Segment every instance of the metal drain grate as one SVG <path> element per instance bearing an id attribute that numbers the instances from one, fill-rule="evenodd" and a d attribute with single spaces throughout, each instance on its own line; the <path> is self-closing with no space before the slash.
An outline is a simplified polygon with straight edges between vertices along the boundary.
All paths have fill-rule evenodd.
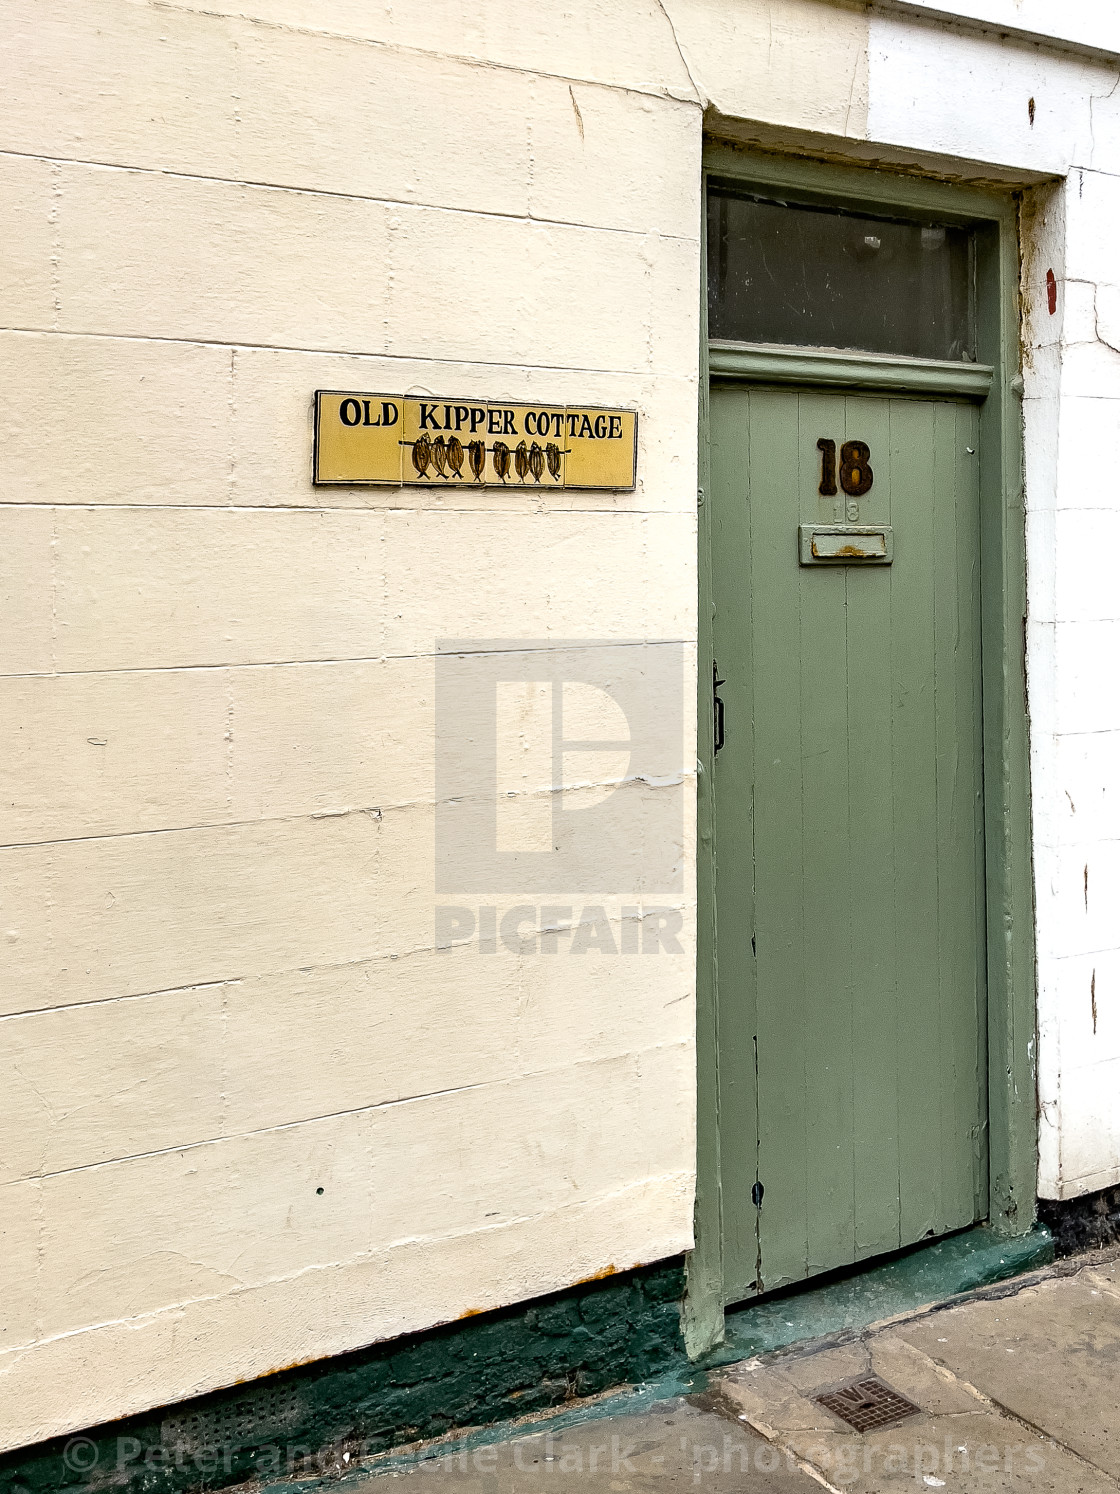
<path id="1" fill-rule="evenodd" d="M 815 1400 L 857 1431 L 862 1433 L 890 1426 L 920 1412 L 919 1407 L 874 1375 L 852 1381 L 833 1390 L 817 1395 Z"/>

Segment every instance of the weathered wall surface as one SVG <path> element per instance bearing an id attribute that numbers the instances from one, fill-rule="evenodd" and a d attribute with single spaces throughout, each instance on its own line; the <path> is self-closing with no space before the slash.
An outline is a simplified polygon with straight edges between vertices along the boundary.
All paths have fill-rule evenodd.
<path id="1" fill-rule="evenodd" d="M 572 7 L 258 0 L 150 5 L 142 0 L 5 0 L 5 86 L 0 92 L 5 473 L 0 513 L 0 1448 L 103 1420 L 681 1251 L 691 1240 L 694 1100 L 691 827 L 682 826 L 683 951 L 646 958 L 433 949 L 433 658 L 438 638 L 695 641 L 695 518 L 700 156 L 703 111 L 874 146 L 885 161 L 935 155 L 1065 178 L 1029 221 L 1027 397 L 1031 684 L 1039 935 L 1043 1191 L 1062 1196 L 1120 1180 L 1120 981 L 1115 592 L 1107 562 L 1117 518 L 1109 458 L 1120 397 L 1120 289 L 1112 249 L 1120 199 L 1120 99 L 1112 66 L 904 17 L 808 0 L 621 0 Z M 638 490 L 627 495 L 317 491 L 309 485 L 310 395 L 317 386 L 636 406 L 641 416 Z M 694 750 L 686 730 L 678 767 L 690 785 Z M 998 22 L 996 0 L 968 12 Z"/>
<path id="2" fill-rule="evenodd" d="M 0 99 L 5 474 L 0 510 L 0 1448 L 102 1420 L 680 1252 L 691 1241 L 694 1091 L 690 834 L 682 824 L 682 951 L 652 958 L 433 948 L 433 655 L 437 638 L 694 640 L 700 115 L 668 23 L 656 5 L 630 0 L 579 18 L 542 8 L 296 3 L 222 7 L 4 0 L 5 80 Z M 638 490 L 626 495 L 316 491 L 309 482 L 311 393 L 319 386 L 636 406 L 642 423 Z M 690 727 L 677 751 L 677 779 L 695 762 Z M 691 651 L 681 697 L 695 690 Z"/>

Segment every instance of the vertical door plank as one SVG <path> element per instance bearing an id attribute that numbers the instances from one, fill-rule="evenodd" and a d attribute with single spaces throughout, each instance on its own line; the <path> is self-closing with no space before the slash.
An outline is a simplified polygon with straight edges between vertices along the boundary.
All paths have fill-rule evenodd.
<path id="1" fill-rule="evenodd" d="M 975 970 L 977 1056 L 975 1089 L 969 1099 L 976 1109 L 976 1127 L 974 1141 L 975 1219 L 987 1218 L 989 1196 L 988 1023 L 986 861 L 985 838 L 982 637 L 980 462 L 981 414 L 979 407 L 969 405 L 960 416 L 969 436 L 958 456 L 962 469 L 967 463 L 967 484 L 958 500 L 959 523 L 957 538 L 960 573 L 967 581 L 970 614 L 974 628 L 972 677 L 968 682 L 968 705 L 975 776 L 972 839 L 973 858 L 968 871 L 973 907 L 972 923 Z"/>
<path id="2" fill-rule="evenodd" d="M 976 683 L 979 678 L 979 608 L 978 457 L 975 453 L 977 416 L 970 407 L 943 401 L 935 407 L 934 443 L 936 647 L 935 670 L 937 693 L 936 742 L 939 878 L 938 937 L 940 955 L 942 1196 L 944 1213 L 935 1227 L 945 1229 L 973 1222 L 977 1211 L 980 1072 L 978 1066 L 983 987 L 977 935 L 977 907 L 983 905 L 983 881 L 976 879 L 976 847 L 982 835 L 981 768 Z"/>
<path id="3" fill-rule="evenodd" d="M 719 666 L 728 740 L 714 762 L 718 872 L 717 905 L 718 1000 L 717 1011 L 719 1054 L 718 1093 L 724 1278 L 732 1298 L 748 1294 L 755 1277 L 757 1254 L 757 1213 L 750 1194 L 756 1177 L 757 1145 L 754 1040 L 755 1024 L 754 957 L 752 953 L 754 852 L 752 804 L 753 766 L 750 614 L 749 389 L 717 385 L 712 394 L 711 487 L 715 499 L 712 514 L 715 661 Z"/>
<path id="4" fill-rule="evenodd" d="M 808 1271 L 814 1274 L 851 1261 L 854 1246 L 853 1085 L 852 956 L 848 901 L 851 850 L 849 830 L 848 709 L 849 670 L 845 566 L 798 566 L 795 561 L 782 567 L 799 588 L 801 749 L 804 857 L 802 934 L 807 1021 L 795 1029 L 787 1027 L 786 1041 L 798 1041 L 804 1047 L 806 1080 L 803 1099 L 809 1144 L 807 1160 Z M 815 445 L 818 436 L 842 437 L 843 397 L 800 395 L 799 519 L 807 522 L 817 518 L 819 457 Z"/>
<path id="5" fill-rule="evenodd" d="M 847 908 L 852 947 L 853 1094 L 854 1260 L 894 1250 L 901 1244 L 899 1212 L 898 992 L 895 972 L 892 717 L 892 669 L 891 592 L 893 567 L 845 567 L 848 637 L 849 800 L 851 853 L 847 889 Z M 863 440 L 871 447 L 872 489 L 859 503 L 859 523 L 891 523 L 893 507 L 889 401 L 851 396 L 845 400 L 845 440 Z"/>
<path id="6" fill-rule="evenodd" d="M 814 1133 L 805 1091 L 807 1039 L 815 1017 L 808 986 L 802 922 L 803 877 L 802 846 L 803 833 L 801 708 L 802 626 L 797 578 L 796 529 L 798 518 L 798 398 L 787 393 L 757 390 L 750 397 L 752 563 L 749 605 L 752 616 L 752 668 L 754 676 L 756 982 L 767 998 L 759 1005 L 757 1027 L 759 1074 L 759 1172 L 765 1191 L 761 1215 L 762 1281 L 767 1290 L 807 1274 L 809 1188 L 806 1172 Z"/>
<path id="7" fill-rule="evenodd" d="M 894 641 L 894 725 L 892 758 L 895 865 L 895 941 L 900 1011 L 898 1083 L 900 1087 L 900 1237 L 909 1243 L 935 1231 L 943 1215 L 942 1190 L 940 1059 L 942 1037 L 939 995 L 937 820 L 935 754 L 936 726 L 934 576 L 934 415 L 932 403 L 901 400 L 892 401 L 890 457 L 895 495 L 895 556 L 892 572 L 891 630 Z"/>

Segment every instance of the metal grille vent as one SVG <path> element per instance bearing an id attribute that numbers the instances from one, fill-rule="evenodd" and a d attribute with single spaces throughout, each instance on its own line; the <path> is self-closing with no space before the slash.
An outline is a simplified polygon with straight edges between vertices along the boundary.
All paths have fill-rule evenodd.
<path id="1" fill-rule="evenodd" d="M 295 1387 L 283 1387 L 210 1409 L 173 1415 L 163 1421 L 161 1429 L 162 1446 L 179 1448 L 186 1457 L 217 1448 L 252 1444 L 284 1431 L 298 1419 L 299 1403 Z"/>
<path id="2" fill-rule="evenodd" d="M 893 1425 L 921 1411 L 919 1407 L 875 1376 L 865 1376 L 829 1391 L 817 1395 L 814 1400 L 859 1432 L 863 1433 Z"/>

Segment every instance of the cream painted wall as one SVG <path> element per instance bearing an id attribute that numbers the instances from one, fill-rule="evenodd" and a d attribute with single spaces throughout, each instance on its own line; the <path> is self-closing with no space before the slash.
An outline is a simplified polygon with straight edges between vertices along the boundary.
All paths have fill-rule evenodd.
<path id="1" fill-rule="evenodd" d="M 0 506 L 0 1447 L 8 1448 L 684 1250 L 691 1242 L 694 1164 L 692 829 L 682 825 L 684 953 L 647 958 L 433 949 L 433 653 L 437 638 L 679 639 L 688 651 L 682 698 L 694 699 L 700 112 L 667 19 L 643 0 L 577 18 L 514 6 L 258 4 L 245 15 L 120 0 L 3 0 L 5 77 L 0 102 L 5 477 Z M 315 491 L 309 481 L 311 394 L 318 386 L 637 406 L 641 415 L 638 488 L 632 495 Z M 674 767 L 693 782 L 692 712 Z"/>
<path id="2" fill-rule="evenodd" d="M 1039 933 L 1043 1190 L 1061 1197 L 1120 1180 L 1120 951 L 1112 915 L 1120 885 L 1114 595 L 1106 560 L 1117 519 L 1109 460 L 1120 398 L 1120 287 L 1112 261 L 1120 176 L 1120 100 L 1113 66 L 825 0 L 613 0 L 566 7 L 301 1 L 2 0 L 7 42 L 0 114 L 5 479 L 0 510 L 0 1449 L 684 1250 L 691 1241 L 694 1128 L 692 830 L 684 826 L 686 952 L 653 960 L 433 951 L 433 651 L 440 636 L 677 639 L 694 646 L 700 148 L 704 110 L 902 159 L 957 157 L 1028 177 L 1061 176 L 1028 225 L 1027 491 L 1030 514 L 1030 669 Z M 313 489 L 308 481 L 310 394 L 318 386 L 635 405 L 642 415 L 638 489 L 631 495 L 472 496 Z M 1045 268 L 1061 283 L 1057 315 L 1045 312 Z M 687 732 L 679 767 L 690 785 L 695 750 Z"/>
<path id="3" fill-rule="evenodd" d="M 867 19 L 863 4 L 824 3 L 820 0 L 757 0 L 751 4 L 733 4 L 726 0 L 665 0 L 665 6 L 696 91 L 706 107 L 727 118 L 753 120 L 841 137 L 864 138 L 867 119 Z"/>

